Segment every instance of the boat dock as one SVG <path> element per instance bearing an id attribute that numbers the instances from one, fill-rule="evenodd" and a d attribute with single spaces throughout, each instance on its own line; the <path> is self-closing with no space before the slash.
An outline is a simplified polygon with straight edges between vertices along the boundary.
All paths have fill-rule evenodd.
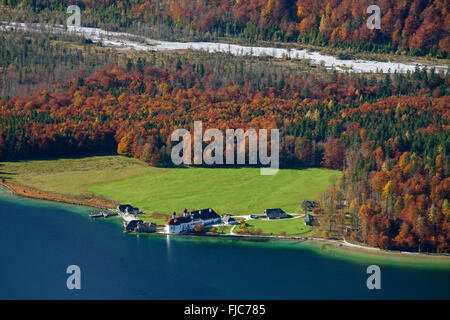
<path id="1" fill-rule="evenodd" d="M 101 211 L 103 212 L 92 214 L 91 214 L 88 216 L 92 219 L 101 218 L 108 218 L 113 216 L 117 216 L 118 214 L 118 213 L 107 211 Z"/>

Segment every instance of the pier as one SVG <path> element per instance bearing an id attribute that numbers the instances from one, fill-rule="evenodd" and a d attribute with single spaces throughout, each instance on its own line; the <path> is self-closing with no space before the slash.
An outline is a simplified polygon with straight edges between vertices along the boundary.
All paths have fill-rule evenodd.
<path id="1" fill-rule="evenodd" d="M 117 216 L 118 214 L 119 213 L 105 211 L 101 211 L 103 212 L 91 214 L 88 216 L 92 219 L 103 218 L 108 218 L 113 216 Z"/>

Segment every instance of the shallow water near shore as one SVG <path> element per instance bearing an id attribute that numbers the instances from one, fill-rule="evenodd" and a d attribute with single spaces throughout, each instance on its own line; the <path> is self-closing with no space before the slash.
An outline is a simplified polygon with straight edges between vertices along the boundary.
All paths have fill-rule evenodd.
<path id="1" fill-rule="evenodd" d="M 450 258 L 374 253 L 317 242 L 269 240 L 227 239 L 222 238 L 123 234 L 119 217 L 92 221 L 88 218 L 89 208 L 18 197 L 0 191 L 0 236 L 2 255 L 0 266 L 0 299 L 409 299 L 450 299 Z M 371 263 L 381 266 L 381 290 L 368 290 L 366 286 L 367 275 L 366 270 Z M 66 286 L 66 268 L 70 265 L 78 265 L 81 269 L 81 290 L 68 290 Z"/>

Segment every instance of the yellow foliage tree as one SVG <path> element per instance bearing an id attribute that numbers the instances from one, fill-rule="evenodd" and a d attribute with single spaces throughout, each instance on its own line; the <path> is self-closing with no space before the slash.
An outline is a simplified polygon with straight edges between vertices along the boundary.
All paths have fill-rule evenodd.
<path id="1" fill-rule="evenodd" d="M 391 195 L 393 190 L 392 189 L 392 182 L 390 181 L 388 181 L 384 187 L 383 190 L 383 198 L 386 199 Z"/>
<path id="2" fill-rule="evenodd" d="M 130 139 L 129 135 L 125 135 L 127 136 L 122 137 L 118 145 L 117 153 L 120 155 L 129 155 L 130 149 Z"/>

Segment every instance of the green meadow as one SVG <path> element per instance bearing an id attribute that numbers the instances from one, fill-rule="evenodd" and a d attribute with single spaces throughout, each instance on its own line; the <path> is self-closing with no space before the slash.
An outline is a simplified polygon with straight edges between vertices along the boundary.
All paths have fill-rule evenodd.
<path id="1" fill-rule="evenodd" d="M 97 157 L 9 162 L 0 162 L 0 178 L 13 183 L 46 191 L 80 198 L 101 197 L 124 203 L 128 203 L 138 207 L 146 213 L 145 219 L 165 222 L 169 214 L 174 211 L 181 213 L 183 209 L 193 210 L 211 207 L 220 214 L 261 214 L 267 208 L 281 208 L 290 213 L 300 212 L 300 202 L 305 199 L 315 199 L 328 187 L 333 176 L 340 176 L 341 172 L 317 168 L 303 169 L 282 169 L 274 176 L 261 176 L 258 168 L 162 168 L 149 166 L 137 160 L 120 156 L 102 156 Z"/>
<path id="2" fill-rule="evenodd" d="M 286 236 L 292 236 L 305 237 L 310 236 L 313 234 L 311 226 L 305 225 L 304 220 L 301 216 L 300 218 L 289 219 L 271 220 L 259 220 L 253 219 L 246 222 L 246 227 L 250 228 L 254 230 L 261 230 L 263 234 L 268 235 L 278 235 L 282 232 L 284 232 Z M 239 229 L 239 226 L 235 227 Z"/>

